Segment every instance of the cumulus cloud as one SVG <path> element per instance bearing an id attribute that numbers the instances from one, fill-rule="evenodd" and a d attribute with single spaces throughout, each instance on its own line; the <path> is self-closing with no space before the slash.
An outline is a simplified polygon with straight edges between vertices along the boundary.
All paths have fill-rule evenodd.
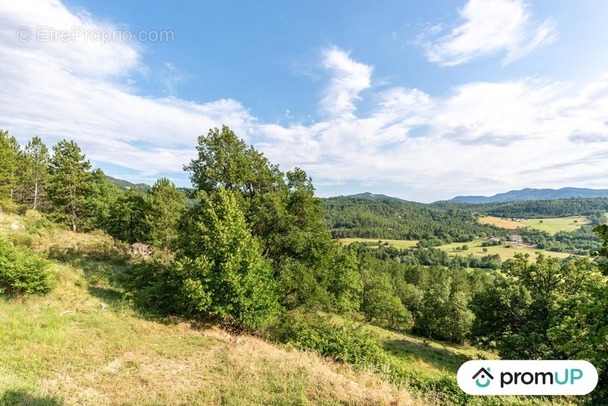
<path id="1" fill-rule="evenodd" d="M 509 63 L 527 54 L 542 45 L 550 43 L 555 40 L 557 33 L 556 25 L 553 20 L 548 19 L 538 24 L 533 23 L 527 6 L 523 0 L 469 0 L 459 13 L 463 23 L 446 33 L 441 26 L 433 26 L 424 33 L 420 39 L 424 45 L 428 59 L 443 66 L 452 66 L 461 64 L 480 57 L 504 53 L 504 63 Z"/>
<path id="2" fill-rule="evenodd" d="M 373 66 L 356 60 L 341 48 L 329 47 L 323 52 L 319 62 L 328 81 L 319 105 L 324 119 L 310 124 L 275 124 L 257 118 L 237 100 L 223 99 L 207 103 L 196 103 L 175 97 L 153 98 L 138 95 L 128 84 L 129 75 L 143 68 L 137 43 L 114 41 L 104 47 L 82 42 L 20 42 L 14 33 L 21 26 L 33 27 L 37 24 L 56 24 L 116 28 L 108 23 L 101 24 L 91 16 L 74 14 L 56 0 L 22 1 L 3 4 L 0 22 L 0 95 L 4 101 L 0 114 L 0 128 L 8 129 L 22 141 L 39 134 L 48 144 L 64 137 L 75 139 L 97 166 L 112 168 L 108 174 L 134 181 L 148 181 L 162 173 L 186 184 L 182 168 L 195 154 L 196 137 L 210 128 L 225 123 L 284 169 L 300 166 L 326 191 L 349 183 L 419 201 L 430 201 L 462 194 L 490 194 L 528 186 L 556 187 L 583 184 L 588 187 L 602 187 L 608 167 L 608 77 L 578 89 L 569 84 L 530 79 L 495 82 L 465 83 L 454 87 L 444 96 L 432 96 L 421 89 L 384 85 L 372 86 Z M 365 97 L 366 113 L 361 113 L 355 106 Z"/>
<path id="3" fill-rule="evenodd" d="M 356 109 L 355 102 L 360 99 L 359 93 L 370 87 L 372 67 L 352 60 L 347 52 L 335 47 L 331 47 L 323 52 L 323 67 L 332 74 L 330 86 L 329 84 L 325 97 L 320 103 L 320 108 L 322 112 L 331 117 L 354 117 L 354 113 Z"/>

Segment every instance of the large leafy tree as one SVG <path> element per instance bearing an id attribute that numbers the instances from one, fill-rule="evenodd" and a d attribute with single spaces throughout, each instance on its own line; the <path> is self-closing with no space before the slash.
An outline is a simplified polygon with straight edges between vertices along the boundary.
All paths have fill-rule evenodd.
<path id="1" fill-rule="evenodd" d="M 112 214 L 111 209 L 121 193 L 120 189 L 109 181 L 104 173 L 101 169 L 97 168 L 90 173 L 88 189 L 81 218 L 81 229 L 85 230 L 100 229 L 106 230 L 112 220 Z"/>
<path id="2" fill-rule="evenodd" d="M 569 324 L 568 320 L 584 320 L 579 317 L 579 312 L 592 302 L 598 288 L 606 285 L 595 264 L 586 259 L 574 259 L 564 262 L 557 258 L 538 255 L 535 262 L 530 262 L 528 256 L 518 255 L 513 259 L 506 262 L 503 269 L 505 277 L 496 279 L 495 284 L 485 291 L 477 294 L 471 304 L 476 317 L 472 330 L 473 341 L 485 347 L 497 349 L 501 357 L 513 359 L 563 359 L 573 355 L 573 351 L 568 349 L 570 340 L 564 336 L 564 326 Z"/>
<path id="3" fill-rule="evenodd" d="M 272 315 L 278 311 L 278 299 L 270 263 L 261 256 L 262 249 L 257 239 L 252 236 L 246 223 L 244 215 L 233 192 L 222 187 L 205 196 L 199 204 L 185 215 L 181 222 L 177 248 L 178 299 L 187 313 L 194 315 L 210 315 L 218 318 L 236 321 L 247 326 L 258 327 L 266 323 Z"/>
<path id="4" fill-rule="evenodd" d="M 91 193 L 91 165 L 75 141 L 60 140 L 53 148 L 53 156 L 50 163 L 50 181 L 47 189 L 49 198 L 53 205 L 53 214 L 59 220 L 70 226 L 73 231 L 77 231 L 80 226 L 81 218 L 86 207 L 87 199 Z"/>
<path id="5" fill-rule="evenodd" d="M 116 199 L 110 206 L 110 216 L 105 228 L 108 233 L 114 237 L 129 243 L 140 242 L 148 242 L 150 234 L 148 216 L 148 203 L 145 195 L 133 189 L 128 190 L 120 193 Z"/>
<path id="6" fill-rule="evenodd" d="M 167 248 L 177 239 L 177 224 L 186 207 L 186 203 L 185 196 L 176 189 L 175 185 L 166 178 L 158 179 L 148 192 L 147 201 L 146 221 L 149 232 L 148 241 L 155 246 Z"/>
<path id="7" fill-rule="evenodd" d="M 40 205 L 44 203 L 46 196 L 46 187 L 49 176 L 49 171 L 50 157 L 48 148 L 38 136 L 34 136 L 26 145 L 22 154 L 20 175 L 19 178 L 19 189 L 21 201 L 29 206 L 34 210 L 38 209 Z"/>
<path id="8" fill-rule="evenodd" d="M 16 184 L 16 175 L 18 166 L 19 154 L 19 145 L 17 141 L 14 137 L 9 135 L 8 131 L 0 130 L 0 199 L 13 198 Z"/>
<path id="9" fill-rule="evenodd" d="M 435 266 L 428 270 L 429 275 L 424 287 L 421 307 L 416 317 L 413 331 L 423 336 L 459 343 L 463 343 L 469 332 L 474 318 L 473 314 L 468 307 L 469 297 L 467 293 L 467 287 L 457 270 Z"/>
<path id="10" fill-rule="evenodd" d="M 321 203 L 315 196 L 311 180 L 302 169 L 297 168 L 285 174 L 272 164 L 260 153 L 240 139 L 228 127 L 223 126 L 221 130 L 216 128 L 209 131 L 208 135 L 199 137 L 197 149 L 198 157 L 185 166 L 197 191 L 202 195 L 212 193 L 220 188 L 233 192 L 244 214 L 250 233 L 262 243 L 263 256 L 272 262 L 284 305 L 290 308 L 303 306 L 315 308 L 331 308 L 339 310 L 358 309 L 360 300 L 361 282 L 350 260 L 340 257 L 345 255 L 325 228 Z M 336 283 L 337 274 L 343 274 L 349 283 Z"/>

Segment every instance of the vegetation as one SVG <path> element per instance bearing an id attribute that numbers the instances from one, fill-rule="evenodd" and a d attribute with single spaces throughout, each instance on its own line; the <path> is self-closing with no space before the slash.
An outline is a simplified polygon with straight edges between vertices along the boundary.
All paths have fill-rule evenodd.
<path id="1" fill-rule="evenodd" d="M 349 374 L 373 374 L 373 382 L 389 387 L 392 399 L 403 395 L 391 385 L 404 386 L 425 402 L 441 404 L 475 404 L 476 400 L 464 394 L 456 385 L 454 370 L 464 359 L 501 356 L 516 359 L 590 359 L 600 371 L 600 388 L 582 401 L 598 402 L 608 394 L 608 352 L 606 336 L 608 226 L 586 226 L 553 234 L 533 229 L 516 229 L 529 248 L 583 254 L 597 252 L 596 259 L 538 255 L 535 262 L 502 244 L 513 231 L 478 222 L 479 214 L 465 208 L 446 205 L 431 206 L 377 197 L 317 199 L 312 181 L 301 168 L 283 172 L 225 126 L 198 137 L 197 156 L 186 167 L 194 186 L 187 197 L 167 179 L 159 179 L 151 188 L 121 188 L 110 182 L 100 169 L 93 169 L 76 142 L 63 140 L 52 147 L 52 157 L 40 139 L 34 137 L 24 149 L 4 131 L 0 139 L 0 201 L 3 212 L 25 213 L 0 222 L 7 239 L 0 239 L 0 313 L 11 315 L 1 331 L 9 331 L 0 360 L 13 373 L 5 399 L 23 403 L 40 380 L 49 381 L 49 391 L 34 390 L 45 402 L 62 402 L 55 394 L 69 393 L 78 403 L 127 402 L 142 396 L 146 403 L 305 403 L 311 399 L 311 375 L 272 361 L 270 366 L 246 352 L 239 355 L 266 366 L 252 375 L 244 372 L 231 375 L 236 382 L 255 377 L 257 391 L 238 383 L 217 383 L 218 376 L 229 373 L 226 365 L 246 368 L 234 354 L 214 341 L 217 331 L 207 336 L 191 326 L 220 325 L 259 347 L 268 346 L 253 335 L 281 344 L 280 357 L 290 357 L 285 348 L 307 350 L 354 368 Z M 180 395 L 159 384 L 168 374 L 153 378 L 149 368 L 160 368 L 159 360 L 191 374 L 185 378 L 206 382 L 187 360 L 214 365 L 215 370 L 205 372 L 215 384 L 210 392 L 191 385 Z M 36 316 L 27 325 L 40 344 L 33 352 L 46 348 L 50 362 L 24 358 L 29 343 L 17 321 L 34 308 Z M 442 359 L 438 368 L 416 367 L 406 355 L 414 342 L 427 357 Z M 434 339 L 459 349 L 471 342 L 489 353 L 472 349 L 441 357 L 431 347 Z M 105 397 L 103 390 L 117 394 L 113 375 L 99 374 L 99 369 L 137 383 L 118 385 L 125 398 Z M 313 386 L 326 403 L 352 401 L 324 387 Z M 70 381 L 57 378 L 66 375 L 79 386 L 99 388 L 92 398 L 69 390 Z M 598 202 L 567 202 L 550 210 L 579 207 L 596 208 Z M 56 359 L 67 347 L 73 366 Z M 341 243 L 331 236 L 376 240 Z M 413 240 L 397 248 L 384 238 Z M 494 404 L 515 404 L 517 399 L 497 399 Z M 514 251 L 512 259 L 498 254 L 498 249 Z M 590 223 L 599 224 L 598 212 L 590 212 Z M 150 383 L 162 387 L 142 395 Z M 521 211 L 544 204 L 515 206 Z M 58 292 L 53 291 L 55 275 L 59 275 Z M 129 244 L 143 249 L 129 254 Z M 291 375 L 284 379 L 272 367 Z M 82 345 L 93 337 L 101 343 Z M 372 403 L 385 401 L 374 394 Z"/>
<path id="2" fill-rule="evenodd" d="M 441 245 L 446 243 L 471 241 L 478 237 L 488 237 L 506 235 L 506 231 L 490 225 L 480 224 L 470 210 L 436 208 L 426 205 L 402 201 L 390 200 L 374 200 L 358 198 L 338 197 L 325 199 L 323 203 L 326 222 L 331 231 L 334 238 L 358 238 L 381 239 L 414 240 L 424 240 L 427 245 Z"/>
<path id="3" fill-rule="evenodd" d="M 0 236 L 0 294 L 4 294 L 10 296 L 18 296 L 32 294 L 44 294 L 49 292 L 53 286 L 54 282 L 53 274 L 49 270 L 49 264 L 41 257 L 26 250 L 13 246 L 14 245 Z"/>

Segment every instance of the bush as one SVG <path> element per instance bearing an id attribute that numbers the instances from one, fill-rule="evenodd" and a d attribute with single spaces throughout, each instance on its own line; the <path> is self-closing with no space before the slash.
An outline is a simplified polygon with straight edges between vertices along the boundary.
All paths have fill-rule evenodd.
<path id="1" fill-rule="evenodd" d="M 182 312 L 181 303 L 182 299 L 179 296 L 179 282 L 172 267 L 173 257 L 166 251 L 159 250 L 154 252 L 151 256 L 134 265 L 126 276 L 124 283 L 129 295 L 132 299 L 134 303 L 140 310 L 165 315 L 178 314 Z"/>
<path id="2" fill-rule="evenodd" d="M 51 290 L 55 281 L 53 275 L 48 271 L 49 263 L 45 260 L 37 255 L 25 250 L 20 249 L 4 239 L 0 239 L 0 293 L 12 296 L 18 296 L 26 294 L 45 294 Z"/>
<path id="3" fill-rule="evenodd" d="M 47 234 L 51 231 L 56 228 L 56 224 L 51 221 L 42 213 L 36 210 L 27 209 L 23 215 L 24 224 L 27 231 L 30 235 L 35 235 L 42 236 Z"/>
<path id="4" fill-rule="evenodd" d="M 0 212 L 15 214 L 18 212 L 19 206 L 15 202 L 10 199 L 0 199 Z"/>
<path id="5" fill-rule="evenodd" d="M 29 233 L 25 232 L 17 232 L 10 234 L 8 237 L 11 243 L 17 246 L 30 248 L 32 245 L 33 241 L 32 237 Z"/>
<path id="6" fill-rule="evenodd" d="M 387 358 L 377 341 L 369 332 L 364 331 L 361 325 L 334 323 L 316 314 L 296 310 L 283 314 L 268 331 L 270 338 L 280 342 L 291 344 L 297 348 L 304 350 L 311 350 L 339 362 L 349 363 L 353 365 L 379 368 L 387 362 Z"/>

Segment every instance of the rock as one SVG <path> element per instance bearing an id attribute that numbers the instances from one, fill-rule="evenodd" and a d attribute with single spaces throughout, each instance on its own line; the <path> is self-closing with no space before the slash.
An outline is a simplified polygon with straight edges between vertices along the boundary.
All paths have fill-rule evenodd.
<path id="1" fill-rule="evenodd" d="M 130 253 L 136 255 L 146 256 L 151 254 L 151 248 L 149 245 L 141 243 L 132 243 L 130 247 Z"/>

